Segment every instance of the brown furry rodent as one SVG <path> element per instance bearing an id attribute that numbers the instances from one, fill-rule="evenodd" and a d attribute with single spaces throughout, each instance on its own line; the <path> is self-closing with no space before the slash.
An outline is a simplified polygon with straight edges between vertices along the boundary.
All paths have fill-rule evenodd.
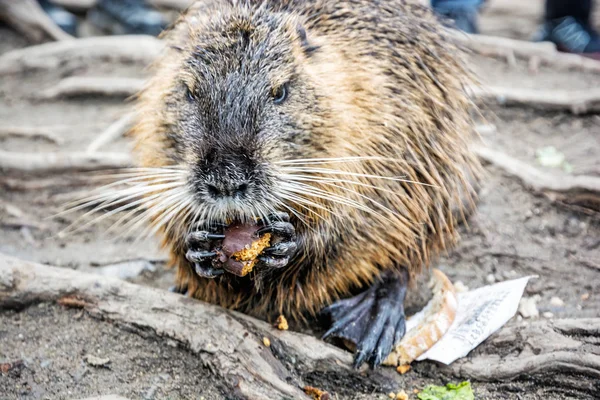
<path id="1" fill-rule="evenodd" d="M 462 87 L 468 78 L 457 50 L 429 10 L 403 1 L 333 0 L 241 1 L 209 0 L 195 3 L 165 36 L 169 47 L 155 65 L 154 74 L 139 97 L 139 118 L 133 132 L 140 164 L 168 185 L 150 192 L 155 210 L 151 217 L 156 230 L 160 230 L 177 269 L 177 286 L 194 297 L 264 318 L 283 314 L 299 321 L 322 312 L 335 322 L 327 335 L 357 342 L 355 364 L 380 364 L 405 332 L 403 304 L 407 281 L 456 240 L 456 218 L 452 210 L 461 195 L 473 193 L 465 177 L 479 167 L 467 144 L 473 128 L 469 115 L 470 102 Z M 223 237 L 222 225 L 230 221 L 255 222 L 258 218 L 263 226 L 260 231 L 272 233 L 272 243 L 251 273 L 243 277 L 224 272 L 214 257 Z"/>

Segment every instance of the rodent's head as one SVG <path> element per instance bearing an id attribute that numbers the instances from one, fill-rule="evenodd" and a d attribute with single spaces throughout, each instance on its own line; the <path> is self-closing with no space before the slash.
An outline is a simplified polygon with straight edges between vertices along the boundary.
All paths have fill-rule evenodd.
<path id="1" fill-rule="evenodd" d="M 249 10 L 236 8 L 217 12 L 201 21 L 186 21 L 176 34 L 187 35 L 186 39 L 177 42 L 185 43 L 186 48 L 177 46 L 168 50 L 176 56 L 170 63 L 170 74 L 157 74 L 167 88 L 161 99 L 163 135 L 170 164 L 183 165 L 189 168 L 189 185 L 197 200 L 214 211 L 215 215 L 260 213 L 276 207 L 278 187 L 277 164 L 282 161 L 326 156 L 327 138 L 314 132 L 324 125 L 327 112 L 308 67 L 310 58 L 319 51 L 296 16 L 259 9 Z"/>

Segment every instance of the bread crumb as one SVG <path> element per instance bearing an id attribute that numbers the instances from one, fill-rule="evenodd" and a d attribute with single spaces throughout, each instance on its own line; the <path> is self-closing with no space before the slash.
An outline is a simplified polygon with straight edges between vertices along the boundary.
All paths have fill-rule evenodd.
<path id="1" fill-rule="evenodd" d="M 397 372 L 401 374 L 404 374 L 410 370 L 410 365 L 401 365 L 396 368 Z"/>
<path id="2" fill-rule="evenodd" d="M 408 400 L 409 398 L 407 394 L 404 390 L 402 390 L 396 394 L 396 400 Z"/>
<path id="3" fill-rule="evenodd" d="M 328 392 L 319 389 L 314 387 L 309 386 L 305 386 L 304 388 L 304 392 L 308 395 L 310 395 L 313 399 L 314 400 L 330 400 L 331 398 Z"/>
<path id="4" fill-rule="evenodd" d="M 396 395 L 394 392 L 390 392 L 388 395 L 389 398 L 394 399 L 395 399 Z"/>
<path id="5" fill-rule="evenodd" d="M 289 328 L 288 322 L 284 316 L 285 315 L 279 315 L 279 316 L 276 321 L 276 327 L 280 330 L 288 330 Z"/>
<path id="6" fill-rule="evenodd" d="M 417 389 L 413 389 L 413 393 L 416 394 L 418 394 L 420 391 Z"/>
<path id="7" fill-rule="evenodd" d="M 263 337 L 262 342 L 263 340 L 263 344 L 267 347 L 269 347 L 271 344 L 270 339 L 266 337 Z"/>

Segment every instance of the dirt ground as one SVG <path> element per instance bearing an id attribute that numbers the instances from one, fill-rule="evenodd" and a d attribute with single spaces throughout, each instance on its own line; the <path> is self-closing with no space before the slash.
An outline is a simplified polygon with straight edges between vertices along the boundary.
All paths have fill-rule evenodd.
<path id="1" fill-rule="evenodd" d="M 0 363 L 19 361 L 21 365 L 0 376 L 0 399 L 74 399 L 113 393 L 136 399 L 228 398 L 222 386 L 211 378 L 210 373 L 198 358 L 173 343 L 143 337 L 76 311 L 49 304 L 39 304 L 20 312 L 0 310 Z M 439 262 L 440 268 L 454 281 L 461 281 L 471 289 L 494 282 L 534 274 L 540 276 L 528 284 L 525 297 L 538 296 L 539 318 L 600 317 L 600 218 L 553 202 L 546 197 L 531 193 L 516 179 L 493 167 L 486 167 L 486 177 L 477 211 L 471 218 L 458 247 Z M 29 176 L 3 172 L 0 178 L 0 252 L 24 259 L 89 272 L 110 274 L 110 266 L 121 264 L 125 270 L 135 270 L 127 280 L 166 289 L 173 283 L 173 273 L 164 268 L 165 257 L 156 240 L 134 243 L 134 236 L 118 239 L 101 235 L 110 221 L 89 228 L 76 236 L 65 238 L 58 234 L 77 216 L 48 218 L 56 213 L 73 192 L 85 188 L 80 179 L 70 175 Z M 9 151 L 40 152 L 61 150 L 80 151 L 100 132 L 126 111 L 123 98 L 85 97 L 48 101 L 38 99 L 35 95 L 66 75 L 140 77 L 141 65 L 99 65 L 84 69 L 70 70 L 62 67 L 42 73 L 32 72 L 0 79 L 0 124 L 4 126 L 29 126 L 44 127 L 63 139 L 61 144 L 27 138 L 0 138 L 0 149 Z M 483 109 L 482 123 L 496 125 L 496 132 L 483 134 L 485 144 L 535 165 L 537 149 L 552 145 L 564 154 L 574 174 L 600 176 L 600 115 L 587 115 L 490 105 Z M 523 62 L 513 67 L 502 61 L 471 55 L 472 66 L 484 83 L 505 87 L 547 89 L 583 89 L 600 86 L 600 75 L 575 71 L 557 71 L 543 66 L 533 74 Z M 488 6 L 481 20 L 482 33 L 525 39 L 534 31 L 542 8 L 540 1 L 532 1 L 522 7 L 513 0 L 496 0 Z M 597 393 L 551 393 L 523 383 L 501 384 L 473 382 L 477 399 L 527 399 L 600 398 Z M 441 384 L 448 381 L 431 374 L 428 362 L 423 362 L 407 375 L 398 378 L 392 370 L 389 378 L 409 393 L 430 383 Z M 19 35 L 4 27 L 0 27 L 0 53 L 28 45 Z M 353 393 L 336 393 L 336 398 L 385 399 L 389 386 Z M 87 355 L 111 359 L 106 366 L 95 367 L 85 361 Z M 129 144 L 124 138 L 108 146 L 106 150 L 123 151 Z M 509 324 L 525 324 L 529 321 L 517 316 Z M 557 296 L 564 304 L 550 300 Z"/>

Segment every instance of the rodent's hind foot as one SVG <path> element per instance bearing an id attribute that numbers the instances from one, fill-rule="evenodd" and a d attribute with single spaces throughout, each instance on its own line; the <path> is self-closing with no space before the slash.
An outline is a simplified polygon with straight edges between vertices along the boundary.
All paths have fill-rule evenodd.
<path id="1" fill-rule="evenodd" d="M 378 281 L 372 284 L 370 288 L 355 297 L 341 300 L 327 307 L 321 311 L 322 316 L 329 317 L 332 325 L 322 338 L 336 337 L 347 340 L 356 344 L 354 367 L 358 368 L 366 361 L 373 368 L 381 364 L 404 335 L 406 330 L 404 307 L 404 301 L 408 280 L 407 271 L 403 269 L 402 274 L 383 273 Z"/>

